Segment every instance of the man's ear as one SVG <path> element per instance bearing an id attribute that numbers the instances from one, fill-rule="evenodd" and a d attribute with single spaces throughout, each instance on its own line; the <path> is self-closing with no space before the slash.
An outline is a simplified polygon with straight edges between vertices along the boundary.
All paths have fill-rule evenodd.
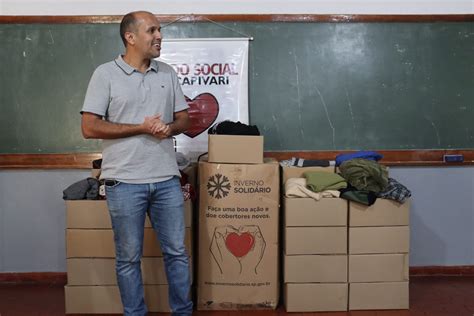
<path id="1" fill-rule="evenodd" d="M 135 34 L 132 32 L 125 32 L 125 38 L 129 45 L 134 45 L 135 43 Z"/>

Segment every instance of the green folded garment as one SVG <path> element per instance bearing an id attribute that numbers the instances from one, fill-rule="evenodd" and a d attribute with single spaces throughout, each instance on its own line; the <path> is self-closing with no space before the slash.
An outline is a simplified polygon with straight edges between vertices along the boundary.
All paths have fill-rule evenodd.
<path id="1" fill-rule="evenodd" d="M 388 184 L 388 171 L 386 167 L 370 160 L 362 159 L 354 159 L 343 162 L 339 167 L 340 173 L 348 182 L 358 190 L 372 191 L 373 192 L 378 193 L 384 190 Z"/>
<path id="2" fill-rule="evenodd" d="M 308 171 L 304 173 L 304 177 L 306 178 L 307 184 L 306 183 L 307 188 L 315 192 L 321 192 L 327 190 L 337 190 L 342 189 L 347 187 L 347 181 L 339 175 L 335 173 L 318 171 Z"/>

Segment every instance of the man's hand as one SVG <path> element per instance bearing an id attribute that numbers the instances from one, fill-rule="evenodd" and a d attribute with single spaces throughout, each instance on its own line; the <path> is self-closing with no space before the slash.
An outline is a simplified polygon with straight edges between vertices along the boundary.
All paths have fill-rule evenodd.
<path id="1" fill-rule="evenodd" d="M 232 232 L 238 232 L 233 226 L 229 225 L 225 225 L 223 226 L 219 226 L 215 228 L 210 247 L 210 251 L 220 270 L 221 274 L 231 277 L 232 275 L 236 275 L 240 273 L 241 268 L 237 258 L 230 252 L 226 245 L 225 241 L 228 234 Z"/>
<path id="2" fill-rule="evenodd" d="M 164 139 L 172 136 L 172 129 L 171 124 L 169 125 L 165 124 L 161 123 L 163 124 L 156 124 L 153 128 L 152 133 L 153 131 L 153 136 L 159 139 Z"/>
<path id="3" fill-rule="evenodd" d="M 263 258 L 266 246 L 266 243 L 264 239 L 259 226 L 255 225 L 248 225 L 240 227 L 239 232 L 242 233 L 250 233 L 254 238 L 254 244 L 248 254 L 241 258 L 240 262 L 242 267 L 242 273 L 247 275 L 254 274 L 258 274 L 257 269 Z"/>
<path id="4" fill-rule="evenodd" d="M 175 112 L 173 117 L 174 121 L 168 124 L 156 124 L 153 128 L 153 136 L 157 138 L 162 139 L 168 138 L 180 134 L 188 129 L 190 123 L 189 116 L 187 110 L 184 110 L 179 112 Z"/>
<path id="5" fill-rule="evenodd" d="M 163 139 L 167 138 L 171 136 L 171 127 L 163 122 L 162 120 L 161 122 L 161 116 L 162 115 L 158 114 L 157 115 L 149 116 L 145 117 L 143 124 L 142 123 L 145 132 L 159 139 Z"/>
<path id="6" fill-rule="evenodd" d="M 147 117 L 145 117 L 145 120 L 142 125 L 145 132 L 151 135 L 156 138 L 161 139 L 165 139 L 175 135 L 177 135 L 187 130 L 189 126 L 189 116 L 187 110 L 184 110 L 179 112 L 174 113 L 174 120 L 172 123 L 166 124 L 161 120 L 161 115 L 159 114 Z"/>
<path id="7" fill-rule="evenodd" d="M 160 127 L 164 125 L 164 124 L 161 120 L 161 114 L 155 114 L 157 115 L 150 116 L 146 116 L 142 125 L 144 132 L 152 135 L 154 134 L 154 130 L 158 127 Z"/>

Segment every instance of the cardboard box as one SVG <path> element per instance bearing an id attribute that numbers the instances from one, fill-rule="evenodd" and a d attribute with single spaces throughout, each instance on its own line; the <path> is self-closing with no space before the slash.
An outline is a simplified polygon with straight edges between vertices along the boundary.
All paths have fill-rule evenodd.
<path id="1" fill-rule="evenodd" d="M 71 286 L 67 285 L 65 288 L 65 300 L 66 314 L 113 314 L 123 314 L 123 309 L 118 286 Z M 144 285 L 145 299 L 149 312 L 170 312 L 168 301 L 168 285 Z"/>
<path id="2" fill-rule="evenodd" d="M 402 204 L 388 199 L 379 199 L 371 206 L 366 206 L 359 203 L 350 202 L 349 211 L 350 212 L 349 219 L 349 226 L 409 226 L 409 218 L 410 202 L 409 200 Z"/>
<path id="3" fill-rule="evenodd" d="M 67 229 L 66 234 L 66 246 L 67 258 L 82 258 L 86 257 L 91 258 L 115 258 L 115 250 L 113 232 L 111 229 Z M 144 238 L 143 253 L 143 257 L 158 257 L 162 256 L 161 250 L 157 239 L 156 234 L 152 228 L 145 228 Z M 189 255 L 192 256 L 191 229 L 186 227 L 185 245 Z"/>
<path id="4" fill-rule="evenodd" d="M 320 254 L 347 254 L 347 227 L 287 227 L 285 230 L 285 234 L 284 238 L 285 242 L 285 251 L 286 255 Z"/>
<path id="5" fill-rule="evenodd" d="M 284 258 L 284 283 L 346 283 L 347 281 L 348 262 L 347 255 L 298 255 L 290 256 L 286 255 Z"/>
<path id="6" fill-rule="evenodd" d="M 405 281 L 409 280 L 409 254 L 371 254 L 369 255 L 349 255 L 349 282 L 384 282 Z"/>
<path id="7" fill-rule="evenodd" d="M 263 136 L 250 136 L 228 135 L 209 135 L 208 142 L 208 161 L 211 163 L 239 163 L 243 164 L 247 163 L 252 164 L 259 164 L 263 163 L 263 155 L 264 141 Z"/>
<path id="8" fill-rule="evenodd" d="M 349 227 L 349 254 L 357 254 L 408 253 L 409 251 L 409 226 L 390 226 L 385 227 Z"/>
<path id="9" fill-rule="evenodd" d="M 385 282 L 383 283 L 351 283 L 349 287 L 349 310 L 372 310 L 395 309 L 409 309 L 409 282 Z"/>
<path id="10" fill-rule="evenodd" d="M 67 261 L 67 272 L 68 286 L 83 285 L 116 285 L 117 283 L 115 269 L 115 259 L 111 258 L 69 258 Z M 163 257 L 144 257 L 141 261 L 141 267 L 143 284 L 158 285 L 168 284 L 165 272 Z M 190 257 L 190 266 L 191 278 L 192 276 L 192 260 Z"/>
<path id="11" fill-rule="evenodd" d="M 289 227 L 304 226 L 347 226 L 348 207 L 348 203 L 346 200 L 338 198 L 322 198 L 321 200 L 317 201 L 311 198 L 290 198 L 284 197 L 283 200 L 285 220 L 285 226 Z"/>
<path id="12" fill-rule="evenodd" d="M 341 284 L 335 283 L 330 284 L 318 283 L 288 283 L 284 285 L 285 291 L 284 299 L 285 307 L 287 312 L 308 312 L 331 311 L 346 311 L 348 304 L 348 283 L 342 283 Z"/>
<path id="13" fill-rule="evenodd" d="M 299 178 L 304 177 L 304 173 L 308 171 L 317 171 L 334 173 L 335 172 L 335 168 L 334 166 L 331 166 L 327 167 L 281 167 L 282 171 L 282 184 L 284 185 L 287 179 L 292 178 Z"/>
<path id="14" fill-rule="evenodd" d="M 66 228 L 83 229 L 111 229 L 111 221 L 106 200 L 66 200 L 66 221 L 67 219 Z M 185 227 L 192 227 L 193 206 L 191 200 L 187 200 L 184 204 L 185 218 Z M 151 223 L 147 214 L 145 222 L 145 227 L 151 227 Z"/>
<path id="15" fill-rule="evenodd" d="M 199 242 L 197 308 L 201 310 L 269 309 L 276 308 L 278 301 L 278 261 L 279 256 L 278 237 L 279 193 L 279 170 L 278 163 L 272 159 L 263 164 L 220 164 L 199 162 L 200 192 L 199 225 Z"/>

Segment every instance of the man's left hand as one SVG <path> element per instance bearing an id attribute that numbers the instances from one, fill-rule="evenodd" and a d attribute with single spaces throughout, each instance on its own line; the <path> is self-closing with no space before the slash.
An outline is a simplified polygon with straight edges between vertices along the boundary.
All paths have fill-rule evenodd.
<path id="1" fill-rule="evenodd" d="M 168 138 L 172 136 L 172 130 L 170 126 L 170 125 L 165 124 L 161 123 L 162 124 L 157 124 L 152 128 L 152 132 L 153 136 L 159 139 L 163 139 Z"/>

